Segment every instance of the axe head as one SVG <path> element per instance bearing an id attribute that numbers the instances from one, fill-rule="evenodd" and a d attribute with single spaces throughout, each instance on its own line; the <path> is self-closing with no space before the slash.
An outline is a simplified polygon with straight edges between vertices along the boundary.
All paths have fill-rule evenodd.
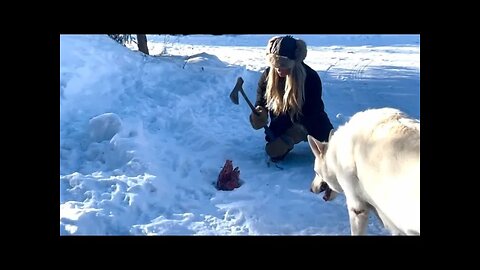
<path id="1" fill-rule="evenodd" d="M 241 77 L 238 77 L 237 81 L 235 86 L 230 94 L 230 98 L 233 103 L 238 105 L 239 103 L 238 92 L 242 90 L 243 80 Z"/>

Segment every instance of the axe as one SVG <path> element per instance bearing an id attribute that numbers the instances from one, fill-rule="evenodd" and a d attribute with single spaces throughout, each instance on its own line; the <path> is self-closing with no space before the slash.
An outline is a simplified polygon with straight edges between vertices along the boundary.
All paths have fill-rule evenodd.
<path id="1" fill-rule="evenodd" d="M 230 94 L 230 98 L 233 103 L 237 105 L 239 104 L 238 92 L 239 93 L 240 92 L 251 109 L 254 114 L 258 116 L 259 114 L 255 109 L 255 108 L 246 95 L 243 89 L 243 81 L 242 77 L 238 77 L 237 81 L 235 86 Z M 276 138 L 270 128 L 266 125 L 263 127 L 267 136 L 273 141 Z"/>

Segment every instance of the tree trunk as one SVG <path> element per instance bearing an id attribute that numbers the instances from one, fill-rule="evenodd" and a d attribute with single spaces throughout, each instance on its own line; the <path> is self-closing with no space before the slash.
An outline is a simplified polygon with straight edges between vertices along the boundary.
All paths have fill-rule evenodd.
<path id="1" fill-rule="evenodd" d="M 138 49 L 145 54 L 149 55 L 149 53 L 147 43 L 147 39 L 145 34 L 137 34 Z"/>

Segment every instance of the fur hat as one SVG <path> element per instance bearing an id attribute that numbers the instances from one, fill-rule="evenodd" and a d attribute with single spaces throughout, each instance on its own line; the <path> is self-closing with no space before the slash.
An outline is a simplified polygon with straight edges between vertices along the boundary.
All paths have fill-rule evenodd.
<path id="1" fill-rule="evenodd" d="M 305 59 L 307 54 L 307 50 L 306 43 L 300 39 L 296 39 L 291 36 L 277 36 L 272 38 L 268 41 L 267 50 L 267 58 L 270 64 L 275 67 L 290 68 L 294 67 L 296 63 L 301 63 Z"/>

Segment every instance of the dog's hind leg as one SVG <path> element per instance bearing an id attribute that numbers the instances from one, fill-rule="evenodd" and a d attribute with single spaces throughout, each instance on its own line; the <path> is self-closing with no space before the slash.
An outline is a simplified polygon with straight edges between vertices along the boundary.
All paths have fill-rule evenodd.
<path id="1" fill-rule="evenodd" d="M 376 208 L 373 205 L 371 209 L 374 213 L 375 213 L 377 217 L 381 222 L 384 227 L 389 230 L 392 235 L 403 235 L 403 234 L 391 221 L 381 210 Z"/>

